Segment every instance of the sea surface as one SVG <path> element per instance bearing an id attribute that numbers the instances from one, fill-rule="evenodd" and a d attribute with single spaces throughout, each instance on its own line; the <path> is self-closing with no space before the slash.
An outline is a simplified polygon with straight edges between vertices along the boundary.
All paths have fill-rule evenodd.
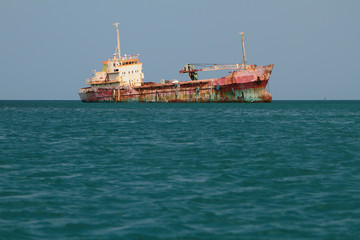
<path id="1" fill-rule="evenodd" d="M 271 103 L 246 104 L 226 103 L 170 103 L 142 103 L 138 104 L 84 103 L 77 101 L 0 101 L 0 239 L 360 239 L 360 101 L 275 101 Z"/>

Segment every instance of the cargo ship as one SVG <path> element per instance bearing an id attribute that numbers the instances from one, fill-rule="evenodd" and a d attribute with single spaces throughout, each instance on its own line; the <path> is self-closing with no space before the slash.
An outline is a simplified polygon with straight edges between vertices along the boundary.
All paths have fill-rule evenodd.
<path id="1" fill-rule="evenodd" d="M 102 71 L 93 71 L 93 77 L 85 81 L 90 87 L 80 88 L 79 93 L 82 102 L 241 102 L 272 102 L 272 96 L 266 89 L 273 68 L 273 64 L 265 66 L 249 65 L 246 62 L 244 40 L 243 32 L 241 34 L 243 57 L 243 62 L 239 64 L 230 64 L 226 65 L 214 64 L 209 64 L 202 68 L 197 64 L 186 64 L 180 73 L 189 75 L 189 81 L 167 80 L 161 79 L 160 83 L 150 82 L 143 82 L 144 74 L 142 71 L 142 64 L 139 59 L 139 54 L 135 55 L 121 55 L 118 23 L 114 23 L 117 34 L 117 46 L 113 57 L 103 62 L 103 66 Z M 198 79 L 198 72 L 205 71 L 214 71 L 217 70 L 230 70 L 228 75 L 220 78 L 206 79 Z"/>

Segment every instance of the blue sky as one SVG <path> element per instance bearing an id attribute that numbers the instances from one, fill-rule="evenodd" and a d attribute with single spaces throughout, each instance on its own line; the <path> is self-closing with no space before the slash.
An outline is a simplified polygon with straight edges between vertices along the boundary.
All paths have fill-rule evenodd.
<path id="1" fill-rule="evenodd" d="M 120 21 L 121 52 L 128 54 L 141 54 L 145 76 L 144 81 L 159 82 L 161 78 L 187 80 L 187 76 L 179 75 L 179 70 L 187 63 L 216 63 L 225 64 L 240 63 L 242 59 L 240 31 L 246 32 L 246 54 L 248 63 L 260 65 L 275 64 L 269 84 L 269 88 L 274 100 L 287 100 L 326 99 L 359 99 L 360 80 L 358 75 L 360 50 L 360 1 L 345 0 L 339 1 L 311 0 L 291 1 L 287 0 L 261 1 L 212 0 L 150 1 L 141 0 L 95 1 L 0 0 L 0 71 L 0 99 L 49 100 L 79 100 L 77 92 L 79 88 L 86 86 L 85 79 L 90 77 L 93 69 L 101 70 L 101 62 L 112 56 L 116 47 L 116 33 L 112 23 Z M 227 73 L 201 72 L 199 78 L 216 76 Z"/>

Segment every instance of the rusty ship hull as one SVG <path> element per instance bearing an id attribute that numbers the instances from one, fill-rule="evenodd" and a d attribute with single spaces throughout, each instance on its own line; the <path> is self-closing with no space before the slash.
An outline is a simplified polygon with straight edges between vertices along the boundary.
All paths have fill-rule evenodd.
<path id="1" fill-rule="evenodd" d="M 272 96 L 266 89 L 273 67 L 273 65 L 257 66 L 250 69 L 234 71 L 225 77 L 213 79 L 198 80 L 177 82 L 161 83 L 145 82 L 140 86 L 132 87 L 128 86 L 106 87 L 89 87 L 80 89 L 79 94 L 82 102 L 272 102 Z"/>

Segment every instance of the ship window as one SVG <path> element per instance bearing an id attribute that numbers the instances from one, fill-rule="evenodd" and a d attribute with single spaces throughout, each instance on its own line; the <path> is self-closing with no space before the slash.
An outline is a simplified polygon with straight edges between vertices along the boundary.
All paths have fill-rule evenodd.
<path id="1" fill-rule="evenodd" d="M 118 69 L 114 69 L 115 72 L 118 72 L 120 70 Z"/>

